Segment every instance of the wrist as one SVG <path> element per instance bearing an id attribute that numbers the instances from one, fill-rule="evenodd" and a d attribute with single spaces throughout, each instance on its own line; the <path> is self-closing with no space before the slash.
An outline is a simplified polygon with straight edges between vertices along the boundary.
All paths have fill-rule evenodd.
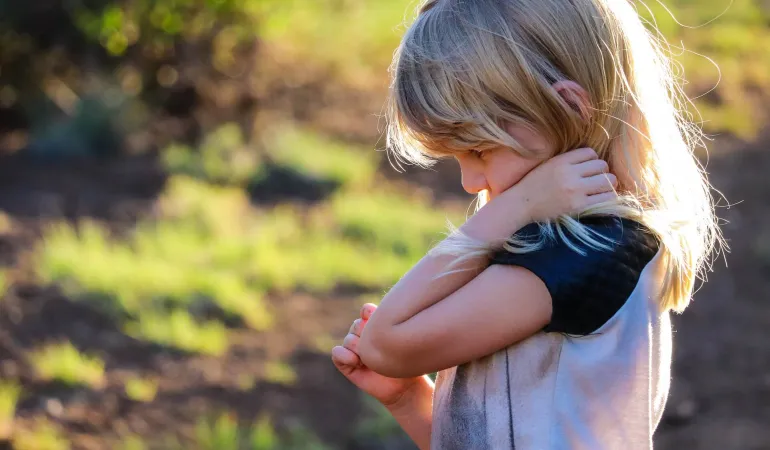
<path id="1" fill-rule="evenodd" d="M 477 240 L 492 244 L 504 241 L 526 225 L 533 222 L 533 214 L 531 202 L 522 189 L 517 186 L 513 186 L 489 202 L 472 216 L 460 229 L 465 235 Z"/>
<path id="2" fill-rule="evenodd" d="M 432 400 L 434 389 L 434 384 L 428 376 L 422 376 L 411 385 L 399 398 L 392 402 L 384 405 L 389 412 L 395 416 L 408 414 L 416 409 L 420 409 L 421 405 L 432 404 Z"/>

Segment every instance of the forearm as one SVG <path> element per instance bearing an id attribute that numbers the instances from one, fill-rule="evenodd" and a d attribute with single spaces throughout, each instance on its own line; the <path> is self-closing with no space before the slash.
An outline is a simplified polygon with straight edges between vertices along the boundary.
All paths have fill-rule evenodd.
<path id="1" fill-rule="evenodd" d="M 451 268 L 452 273 L 438 277 L 446 272 L 456 257 L 451 255 L 430 253 L 424 257 L 386 294 L 368 325 L 367 332 L 362 338 L 365 350 L 371 339 L 386 338 L 394 338 L 393 328 L 406 321 L 458 290 L 484 270 L 488 264 L 486 255 L 464 261 L 462 264 Z M 519 195 L 515 187 L 504 194 L 506 198 L 495 199 L 469 219 L 460 229 L 462 233 L 478 242 L 486 244 L 500 243 L 531 221 L 526 209 L 526 199 Z M 366 355 L 362 353 L 362 359 L 366 360 Z"/>
<path id="2" fill-rule="evenodd" d="M 423 376 L 421 382 L 415 384 L 399 401 L 392 405 L 387 406 L 389 411 L 411 439 L 416 443 L 420 450 L 426 450 L 430 449 L 432 421 L 432 407 L 434 388 L 433 382 L 427 376 Z"/>

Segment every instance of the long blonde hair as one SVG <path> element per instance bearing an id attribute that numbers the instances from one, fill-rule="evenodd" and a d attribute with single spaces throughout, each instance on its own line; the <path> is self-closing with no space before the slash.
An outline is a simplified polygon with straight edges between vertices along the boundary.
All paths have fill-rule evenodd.
<path id="1" fill-rule="evenodd" d="M 692 150 L 703 143 L 703 132 L 689 120 L 685 109 L 689 103 L 661 35 L 646 29 L 633 6 L 627 0 L 424 0 L 414 23 L 408 29 L 396 53 L 391 70 L 393 76 L 388 107 L 388 147 L 398 162 L 430 166 L 436 159 L 459 152 L 506 146 L 525 156 L 535 157 L 504 130 L 505 123 L 531 128 L 546 137 L 560 153 L 581 147 L 591 147 L 616 171 L 623 171 L 633 186 L 625 186 L 621 201 L 584 211 L 581 216 L 601 214 L 630 218 L 645 224 L 660 240 L 665 271 L 661 294 L 661 309 L 681 312 L 689 303 L 697 276 L 710 267 L 710 255 L 724 243 L 716 219 L 710 185 Z M 450 239 L 432 250 L 466 259 L 496 250 L 473 241 L 453 229 Z M 608 247 L 575 219 L 565 216 L 555 219 L 556 231 L 565 238 L 564 229 L 588 246 Z M 553 88 L 555 81 L 572 80 L 587 90 L 591 106 L 567 103 Z M 535 250 L 542 242 L 526 244 L 514 240 L 504 246 L 510 251 L 525 252 Z M 544 240 L 553 227 L 541 223 Z"/>

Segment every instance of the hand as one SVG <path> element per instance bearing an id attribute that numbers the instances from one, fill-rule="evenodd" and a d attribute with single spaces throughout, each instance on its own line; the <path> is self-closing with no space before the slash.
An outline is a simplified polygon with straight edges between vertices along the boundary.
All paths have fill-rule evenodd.
<path id="1" fill-rule="evenodd" d="M 332 349 L 332 360 L 338 370 L 356 386 L 388 407 L 392 406 L 399 402 L 409 390 L 421 381 L 421 377 L 403 379 L 386 377 L 375 372 L 363 365 L 357 353 L 357 347 L 360 336 L 367 322 L 378 306 L 371 304 L 366 304 L 361 309 L 360 318 L 354 321 L 348 334 L 344 339 L 342 346 L 337 346 Z"/>
<path id="2" fill-rule="evenodd" d="M 617 199 L 617 178 L 609 172 L 609 167 L 606 161 L 600 159 L 592 148 L 583 148 L 567 152 L 550 159 L 531 171 L 514 187 L 527 206 L 532 222 L 555 218 L 561 215 L 573 215 L 581 212 L 591 206 Z"/>

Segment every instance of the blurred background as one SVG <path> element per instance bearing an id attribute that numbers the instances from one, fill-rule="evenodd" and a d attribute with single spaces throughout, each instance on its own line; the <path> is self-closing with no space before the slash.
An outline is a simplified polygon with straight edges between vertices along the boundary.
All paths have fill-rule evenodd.
<path id="1" fill-rule="evenodd" d="M 457 169 L 449 162 L 433 170 L 393 171 L 382 151 L 382 111 L 388 83 L 387 67 L 416 2 L 407 0 L 0 0 L 0 448 L 47 449 L 414 449 L 385 411 L 359 393 L 331 366 L 329 351 L 344 335 L 362 303 L 377 300 L 441 235 L 447 218 L 461 224 L 472 199 L 461 191 Z M 660 449 L 770 449 L 770 301 L 770 164 L 768 122 L 770 91 L 770 1 L 760 0 L 670 0 L 637 5 L 679 49 L 674 49 L 712 142 L 702 156 L 716 188 L 726 195 L 719 210 L 733 253 L 715 263 L 715 271 L 684 315 L 675 319 L 675 372 L 671 398 L 655 442 Z"/>

